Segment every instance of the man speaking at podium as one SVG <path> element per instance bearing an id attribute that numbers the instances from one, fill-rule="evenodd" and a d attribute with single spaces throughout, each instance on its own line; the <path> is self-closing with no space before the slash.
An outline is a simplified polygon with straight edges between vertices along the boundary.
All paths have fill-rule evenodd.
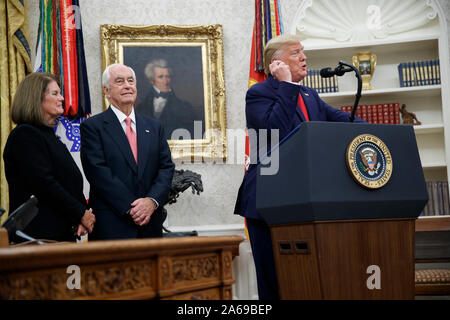
<path id="1" fill-rule="evenodd" d="M 324 121 L 349 122 L 350 114 L 338 110 L 330 106 L 320 99 L 315 90 L 298 84 L 307 74 L 306 56 L 303 51 L 303 47 L 298 35 L 283 35 L 271 39 L 267 44 L 264 50 L 264 70 L 268 77 L 265 81 L 254 85 L 249 89 L 246 95 L 246 123 L 249 130 L 253 129 L 257 133 L 262 129 L 269 131 L 266 136 L 271 137 L 270 130 L 278 130 L 280 140 L 287 136 L 292 130 L 304 121 Z M 257 161 L 253 160 L 245 175 L 239 191 L 235 209 L 235 213 L 245 217 L 250 238 L 256 270 L 259 296 L 260 300 L 279 299 L 276 273 L 269 227 L 256 210 L 256 187 Z M 255 145 L 249 146 L 259 148 L 260 144 L 258 137 Z M 259 149 L 249 153 L 259 155 Z M 268 142 L 267 151 L 274 147 Z M 355 117 L 355 123 L 364 121 Z"/>

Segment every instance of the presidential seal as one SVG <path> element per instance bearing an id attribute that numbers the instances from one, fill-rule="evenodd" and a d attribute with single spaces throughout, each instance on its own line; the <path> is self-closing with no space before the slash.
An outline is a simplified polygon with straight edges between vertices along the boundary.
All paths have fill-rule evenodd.
<path id="1" fill-rule="evenodd" d="M 389 180 L 392 174 L 392 170 L 393 166 L 391 154 L 384 142 L 377 137 L 369 134 L 364 134 L 358 136 L 351 141 L 346 150 L 346 163 L 351 175 L 357 183 L 364 187 L 371 189 L 375 189 L 383 187 Z"/>

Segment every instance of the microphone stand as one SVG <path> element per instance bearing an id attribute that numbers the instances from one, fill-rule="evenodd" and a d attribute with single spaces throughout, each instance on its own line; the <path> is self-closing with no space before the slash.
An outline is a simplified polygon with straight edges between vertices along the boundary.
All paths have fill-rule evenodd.
<path id="1" fill-rule="evenodd" d="M 362 86 L 362 80 L 360 72 L 357 68 L 352 65 L 340 60 L 339 62 L 339 66 L 337 67 L 336 74 L 341 77 L 344 73 L 352 70 L 355 71 L 355 76 L 357 77 L 358 81 L 358 86 L 354 104 L 350 117 L 350 122 L 354 122 L 355 113 L 357 109 L 361 96 Z M 351 69 L 345 68 L 343 67 L 345 66 L 350 68 Z"/>

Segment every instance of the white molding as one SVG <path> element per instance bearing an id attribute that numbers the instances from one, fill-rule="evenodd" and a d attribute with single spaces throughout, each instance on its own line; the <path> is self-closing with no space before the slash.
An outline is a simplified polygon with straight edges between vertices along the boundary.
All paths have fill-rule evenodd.
<path id="1" fill-rule="evenodd" d="M 237 224 L 215 225 L 208 225 L 186 226 L 171 226 L 167 228 L 173 232 L 182 232 L 197 231 L 199 235 L 207 235 L 211 234 L 218 235 L 245 235 L 245 227 L 243 223 L 241 224 Z"/>
<path id="2" fill-rule="evenodd" d="M 442 114 L 444 125 L 444 138 L 446 163 L 449 163 L 450 159 L 450 130 L 448 121 L 450 121 L 450 100 L 449 92 L 450 88 L 449 77 L 450 76 L 449 69 L 449 46 L 447 34 L 448 32 L 448 28 L 445 14 L 440 4 L 434 0 L 427 0 L 433 5 L 437 12 L 440 24 L 439 51 L 441 81 L 442 91 L 441 89 L 442 105 Z M 450 181 L 450 171 L 447 167 L 447 180 Z"/>
<path id="3" fill-rule="evenodd" d="M 408 37 L 418 32 L 424 35 L 435 32 L 436 24 L 429 24 L 436 18 L 438 8 L 434 0 L 392 0 L 388 1 L 378 0 L 359 0 L 346 5 L 334 0 L 308 0 L 301 3 L 298 8 L 290 32 L 302 36 L 305 47 L 310 43 L 321 43 L 331 45 L 338 43 L 353 43 L 383 39 L 391 40 Z"/>
<path id="4" fill-rule="evenodd" d="M 426 134 L 441 133 L 444 131 L 444 127 L 443 123 L 439 123 L 435 124 L 421 125 L 413 126 L 415 133 L 417 134 Z"/>
<path id="5" fill-rule="evenodd" d="M 350 48 L 352 49 L 357 48 L 374 47 L 395 44 L 401 45 L 402 44 L 407 44 L 413 42 L 435 40 L 439 39 L 439 33 L 424 35 L 417 37 L 415 36 L 398 39 L 390 40 L 386 39 L 369 41 L 357 42 L 349 42 L 339 43 L 328 45 L 320 45 L 308 46 L 306 43 L 304 48 L 306 53 L 313 51 L 329 50 L 334 49 L 343 49 Z"/>
<path id="6" fill-rule="evenodd" d="M 440 215 L 436 216 L 420 216 L 417 218 L 422 219 L 429 219 L 444 218 L 450 217 L 450 215 Z"/>
<path id="7" fill-rule="evenodd" d="M 367 90 L 362 91 L 362 95 L 367 96 L 383 95 L 390 94 L 394 94 L 398 97 L 398 94 L 402 94 L 410 96 L 412 95 L 425 96 L 438 96 L 441 92 L 442 85 L 430 85 L 426 86 L 405 87 L 395 88 L 390 88 Z M 319 94 L 320 98 L 337 97 L 354 97 L 356 92 L 350 91 L 342 91 L 344 92 L 328 93 L 323 93 Z"/>
<path id="8" fill-rule="evenodd" d="M 423 162 L 422 164 L 422 168 L 425 169 L 433 169 L 446 168 L 447 166 L 448 165 L 444 162 L 433 162 L 435 163 L 427 162 Z"/>

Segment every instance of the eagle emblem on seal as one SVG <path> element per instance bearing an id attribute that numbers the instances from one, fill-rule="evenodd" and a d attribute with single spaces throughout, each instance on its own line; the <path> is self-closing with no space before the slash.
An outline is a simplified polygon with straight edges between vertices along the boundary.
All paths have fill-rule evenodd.
<path id="1" fill-rule="evenodd" d="M 369 189 L 377 189 L 383 187 L 389 181 L 393 171 L 393 162 L 391 154 L 387 145 L 379 138 L 370 134 L 361 134 L 351 140 L 347 147 L 346 154 L 346 163 L 350 174 L 355 181 L 362 186 Z"/>
<path id="2" fill-rule="evenodd" d="M 367 173 L 371 176 L 378 174 L 378 169 L 379 169 L 381 165 L 379 162 L 377 164 L 377 152 L 373 149 L 369 147 L 366 147 L 359 152 L 362 160 L 363 164 L 360 164 L 365 167 L 360 169 Z"/>

